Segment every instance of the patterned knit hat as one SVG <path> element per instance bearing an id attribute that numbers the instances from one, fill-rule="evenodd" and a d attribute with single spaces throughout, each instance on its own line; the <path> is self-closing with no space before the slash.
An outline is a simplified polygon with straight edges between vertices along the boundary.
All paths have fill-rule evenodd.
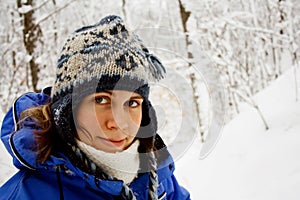
<path id="1" fill-rule="evenodd" d="M 54 87 L 52 93 L 54 102 L 68 93 L 73 92 L 77 89 L 84 93 L 97 92 L 110 89 L 123 89 L 136 91 L 142 95 L 147 97 L 148 93 L 139 87 L 146 85 L 150 82 L 159 80 L 164 77 L 165 69 L 155 55 L 150 54 L 148 50 L 134 33 L 129 31 L 119 16 L 108 16 L 95 25 L 81 28 L 68 38 L 64 46 L 58 61 L 57 75 Z M 91 88 L 86 86 L 95 86 Z"/>

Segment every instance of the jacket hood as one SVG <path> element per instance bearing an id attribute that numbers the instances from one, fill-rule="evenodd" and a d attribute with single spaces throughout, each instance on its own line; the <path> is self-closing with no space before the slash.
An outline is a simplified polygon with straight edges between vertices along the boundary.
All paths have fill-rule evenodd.
<path id="1" fill-rule="evenodd" d="M 36 143 L 33 133 L 34 129 L 34 124 L 32 121 L 26 120 L 26 127 L 20 128 L 20 124 L 18 122 L 20 118 L 21 113 L 28 108 L 43 105 L 50 102 L 50 96 L 51 88 L 49 87 L 44 89 L 41 93 L 36 93 L 32 92 L 24 94 L 15 100 L 12 107 L 8 111 L 3 120 L 1 130 L 1 139 L 5 146 L 8 152 L 12 155 L 14 164 L 17 168 L 26 167 L 30 169 L 34 169 L 37 168 L 36 157 L 37 157 L 37 153 L 34 147 Z"/>

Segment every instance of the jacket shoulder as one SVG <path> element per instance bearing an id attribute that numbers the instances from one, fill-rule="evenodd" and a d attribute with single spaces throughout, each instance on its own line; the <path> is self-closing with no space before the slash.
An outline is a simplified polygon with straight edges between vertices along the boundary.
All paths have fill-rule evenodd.
<path id="1" fill-rule="evenodd" d="M 20 194 L 19 193 L 22 181 L 25 177 L 26 175 L 26 171 L 19 171 L 13 176 L 5 183 L 0 187 L 0 200 L 9 199 L 17 199 Z"/>
<path id="2" fill-rule="evenodd" d="M 164 198 L 178 200 L 188 200 L 190 199 L 190 195 L 188 191 L 183 187 L 179 184 L 174 174 L 175 169 L 175 165 L 174 161 L 165 144 L 162 138 L 158 135 L 156 135 L 155 140 L 155 145 L 157 150 L 159 151 L 158 156 L 158 168 L 157 172 L 159 180 L 158 195 L 159 198 L 164 199 Z"/>

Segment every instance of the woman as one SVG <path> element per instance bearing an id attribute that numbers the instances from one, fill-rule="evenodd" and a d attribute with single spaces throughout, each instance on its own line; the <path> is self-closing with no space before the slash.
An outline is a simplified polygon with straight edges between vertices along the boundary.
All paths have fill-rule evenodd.
<path id="1" fill-rule="evenodd" d="M 40 93 L 28 93 L 16 100 L 13 106 L 4 118 L 1 131 L 1 137 L 8 151 L 13 157 L 14 165 L 20 169 L 16 174 L 0 188 L 0 199 L 142 199 L 190 199 L 189 194 L 185 189 L 179 186 L 173 174 L 174 164 L 162 140 L 157 134 L 157 124 L 155 112 L 148 99 L 149 93 L 149 83 L 163 78 L 165 69 L 157 58 L 151 54 L 134 33 L 130 32 L 119 16 L 109 16 L 104 18 L 97 24 L 79 29 L 67 39 L 58 62 L 56 78 L 53 88 L 46 88 Z"/>

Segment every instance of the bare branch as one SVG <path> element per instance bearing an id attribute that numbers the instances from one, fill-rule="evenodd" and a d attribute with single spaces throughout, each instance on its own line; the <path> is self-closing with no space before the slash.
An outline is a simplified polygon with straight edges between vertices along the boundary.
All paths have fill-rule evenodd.
<path id="1" fill-rule="evenodd" d="M 49 2 L 51 0 L 47 0 L 45 1 L 39 5 L 36 6 L 32 8 L 32 12 L 33 11 L 37 10 L 41 8 Z"/>
<path id="2" fill-rule="evenodd" d="M 72 1 L 71 1 L 67 3 L 63 6 L 55 10 L 48 15 L 38 21 L 35 26 L 41 25 L 40 24 L 44 21 L 45 21 L 52 16 L 57 13 L 69 6 L 70 4 L 75 2 L 76 1 L 78 0 L 74 0 Z"/>
<path id="3" fill-rule="evenodd" d="M 243 95 L 239 90 L 233 88 L 229 89 L 236 94 L 244 100 L 257 111 L 261 118 L 265 126 L 265 129 L 268 130 L 269 128 L 269 127 L 266 121 L 264 116 L 256 102 L 254 101 L 252 97 L 247 94 L 247 96 Z"/>

